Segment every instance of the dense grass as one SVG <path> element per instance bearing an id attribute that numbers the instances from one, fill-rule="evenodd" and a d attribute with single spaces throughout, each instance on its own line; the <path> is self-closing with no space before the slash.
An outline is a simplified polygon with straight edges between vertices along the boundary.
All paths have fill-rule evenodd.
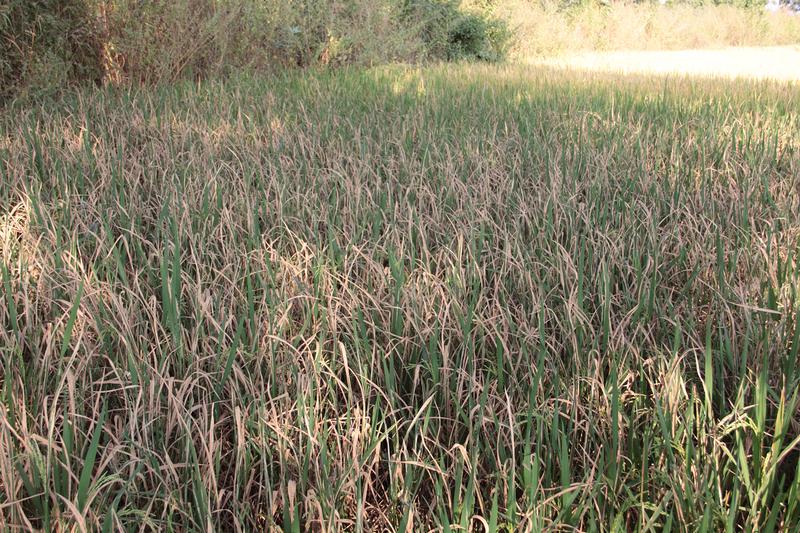
<path id="1" fill-rule="evenodd" d="M 800 91 L 797 86 L 577 75 L 515 67 L 462 66 L 415 70 L 399 67 L 185 85 L 142 91 L 118 90 L 78 94 L 36 109 L 12 109 L 0 117 L 0 238 L 3 262 L 0 314 L 0 522 L 10 528 L 221 530 L 258 528 L 380 530 L 514 530 L 791 531 L 800 525 L 798 254 L 800 247 Z"/>

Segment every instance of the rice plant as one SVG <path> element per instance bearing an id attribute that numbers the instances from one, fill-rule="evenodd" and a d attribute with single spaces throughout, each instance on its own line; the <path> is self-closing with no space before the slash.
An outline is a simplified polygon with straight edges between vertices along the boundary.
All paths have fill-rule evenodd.
<path id="1" fill-rule="evenodd" d="M 800 249 L 800 96 L 798 85 L 576 74 L 519 66 L 453 65 L 427 68 L 393 67 L 232 79 L 149 88 L 76 92 L 36 107 L 10 109 L 0 116 L 0 403 L 0 523 L 10 530 L 407 531 L 795 531 L 800 525 L 798 256 Z"/>

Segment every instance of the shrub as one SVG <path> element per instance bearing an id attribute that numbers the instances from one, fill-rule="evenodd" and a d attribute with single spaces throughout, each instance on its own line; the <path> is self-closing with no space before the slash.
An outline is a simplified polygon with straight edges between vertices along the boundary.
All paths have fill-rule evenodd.
<path id="1" fill-rule="evenodd" d="M 55 88 L 85 80 L 101 80 L 103 76 L 102 43 L 92 12 L 85 0 L 6 0 L 0 7 L 0 42 L 2 49 L 0 56 L 0 104 L 4 103 L 21 91 L 36 95 L 51 91 Z"/>
<path id="2" fill-rule="evenodd" d="M 489 61 L 498 61 L 504 56 L 507 44 L 510 38 L 510 33 L 502 22 L 472 13 L 468 13 L 460 17 L 455 23 L 449 33 L 449 46 L 448 59 L 477 59 Z"/>
<path id="3" fill-rule="evenodd" d="M 404 60 L 415 59 L 419 54 L 415 34 L 402 26 L 399 0 L 349 0 L 341 2 L 328 0 L 153 0 L 143 2 L 133 0 L 117 0 L 109 3 L 109 41 L 120 79 L 138 82 L 155 83 L 183 78 L 198 78 L 225 75 L 232 71 L 365 63 L 369 64 L 398 59 Z M 202 10 L 195 6 L 200 1 Z"/>
<path id="4" fill-rule="evenodd" d="M 470 10 L 463 9 L 459 0 L 406 0 L 404 10 L 406 20 L 417 27 L 428 56 L 433 59 L 448 60 L 473 59 L 496 61 L 503 57 L 511 35 L 504 23 L 490 15 L 490 4 L 486 2 L 476 5 Z"/>
<path id="5" fill-rule="evenodd" d="M 230 34 L 230 20 L 235 13 L 233 9 L 222 7 L 212 0 L 119 0 L 105 3 L 106 15 L 106 33 L 114 73 L 122 79 L 135 82 L 164 82 L 186 77 L 201 77 L 220 62 L 220 53 L 224 46 L 220 39 L 227 39 Z"/>
<path id="6" fill-rule="evenodd" d="M 373 64 L 390 61 L 475 59 L 496 60 L 502 57 L 509 36 L 503 24 L 489 15 L 490 0 L 478 0 L 465 9 L 458 0 L 5 0 L 0 6 L 0 37 L 4 52 L 0 57 L 0 103 L 25 90 L 33 94 L 50 91 L 76 82 L 107 79 L 120 83 L 161 83 L 226 75 L 237 70 L 352 64 Z"/>

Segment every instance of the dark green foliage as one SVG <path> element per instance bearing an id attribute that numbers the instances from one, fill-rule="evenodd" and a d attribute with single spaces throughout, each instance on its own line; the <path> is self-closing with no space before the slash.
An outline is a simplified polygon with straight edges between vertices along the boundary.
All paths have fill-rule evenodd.
<path id="1" fill-rule="evenodd" d="M 510 32 L 503 22 L 488 15 L 488 6 L 481 12 L 468 12 L 463 9 L 459 0 L 406 0 L 404 12 L 407 18 L 418 21 L 421 36 L 425 44 L 429 56 L 435 59 L 451 60 L 472 59 L 495 61 L 501 59 L 504 54 L 506 45 L 510 38 Z"/>
<path id="2" fill-rule="evenodd" d="M 449 31 L 455 19 L 458 15 L 458 7 L 456 1 L 418 0 L 406 0 L 404 8 L 404 17 L 409 21 L 415 22 L 418 26 L 420 36 L 425 43 L 429 54 L 433 57 L 443 58 L 447 56 Z"/>
<path id="3" fill-rule="evenodd" d="M 494 61 L 501 59 L 504 54 L 506 44 L 509 40 L 510 33 L 505 25 L 499 21 L 484 16 L 469 13 L 457 18 L 448 35 L 448 59 L 476 59 Z"/>
<path id="4" fill-rule="evenodd" d="M 23 88 L 35 93 L 47 92 L 56 87 L 88 80 L 101 80 L 103 75 L 102 44 L 91 10 L 85 0 L 3 0 L 0 9 L 0 104 L 5 103 Z"/>

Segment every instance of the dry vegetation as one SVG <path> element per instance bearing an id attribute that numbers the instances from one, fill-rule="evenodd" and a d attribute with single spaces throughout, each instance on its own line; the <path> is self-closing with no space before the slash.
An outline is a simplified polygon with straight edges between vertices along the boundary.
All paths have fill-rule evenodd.
<path id="1" fill-rule="evenodd" d="M 800 17 L 779 13 L 769 13 L 760 8 L 744 9 L 728 5 L 704 5 L 696 6 L 681 4 L 662 6 L 655 4 L 614 2 L 607 5 L 590 4 L 565 10 L 559 8 L 557 2 L 546 0 L 498 0 L 496 13 L 509 23 L 510 28 L 516 33 L 514 54 L 519 57 L 550 55 L 563 52 L 621 50 L 662 50 L 708 48 L 720 48 L 732 46 L 774 46 L 800 43 Z"/>
<path id="2" fill-rule="evenodd" d="M 553 57 L 541 57 L 531 56 L 524 61 L 531 64 L 582 70 L 615 72 L 621 74 L 627 73 L 652 74 L 679 76 L 723 77 L 737 79 L 764 79 L 790 81 L 800 81 L 800 46 L 787 46 L 783 47 L 760 47 L 752 48 L 742 47 L 708 50 L 632 51 L 572 53 Z"/>
<path id="3" fill-rule="evenodd" d="M 19 100 L 35 101 L 73 86 L 93 84 L 123 86 L 164 84 L 184 80 L 218 79 L 243 72 L 271 73 L 300 68 L 332 68 L 348 65 L 372 66 L 392 62 L 408 62 L 468 60 L 496 61 L 503 58 L 510 35 L 503 22 L 491 16 L 487 2 L 469 4 L 454 0 L 16 0 L 0 1 L 0 107 Z"/>
<path id="4" fill-rule="evenodd" d="M 458 66 L 417 70 L 402 68 L 228 80 L 150 89 L 85 92 L 39 108 L 13 109 L 0 117 L 0 522 L 11 529 L 90 530 L 465 530 L 793 531 L 800 523 L 798 379 L 798 253 L 800 249 L 800 93 L 797 86 L 585 76 L 523 67 Z"/>

